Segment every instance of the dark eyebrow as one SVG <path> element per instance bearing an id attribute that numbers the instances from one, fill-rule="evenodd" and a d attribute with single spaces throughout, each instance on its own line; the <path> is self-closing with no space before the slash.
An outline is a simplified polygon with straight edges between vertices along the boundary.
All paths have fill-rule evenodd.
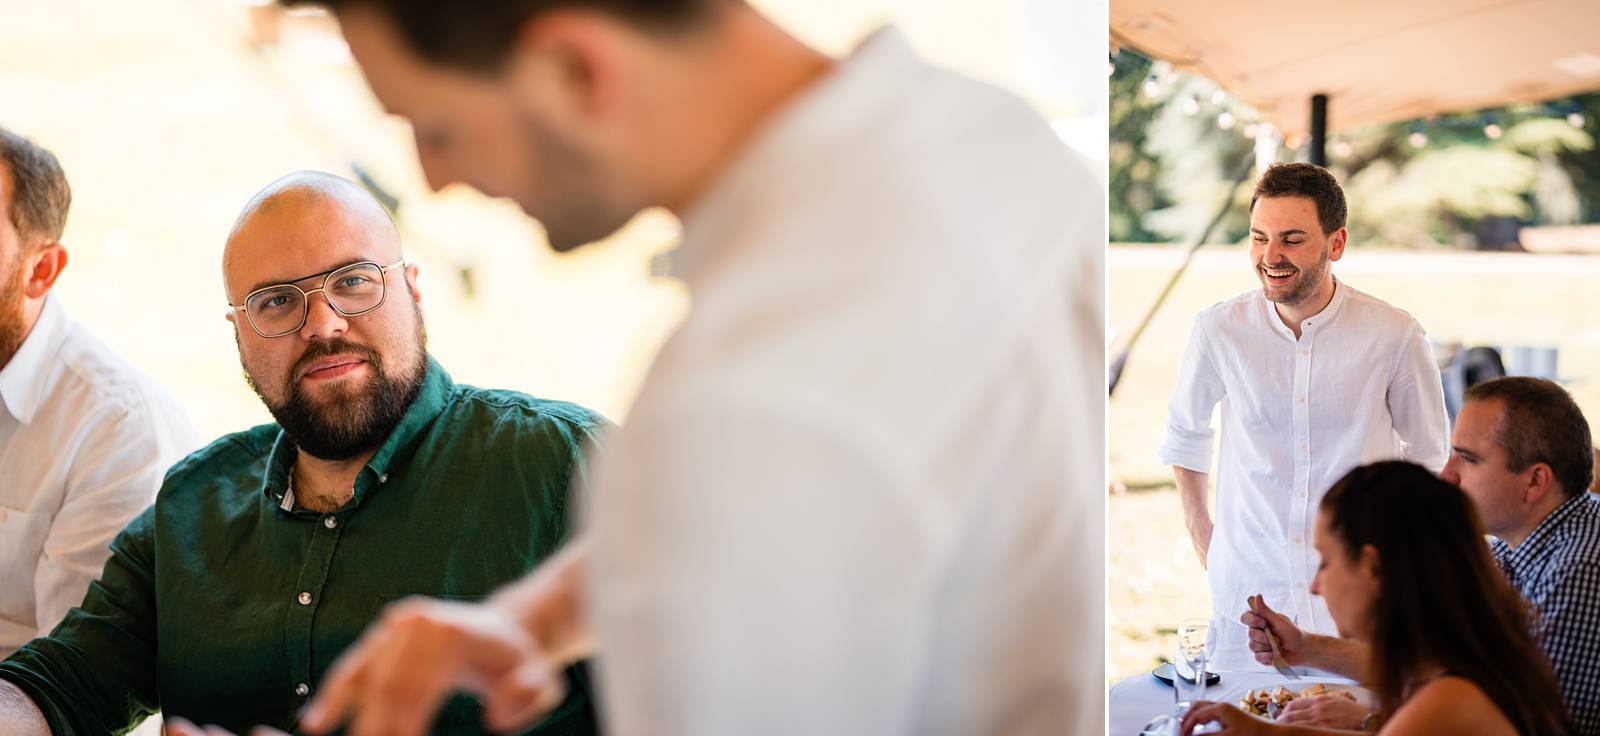
<path id="1" fill-rule="evenodd" d="M 1286 238 L 1292 235 L 1306 235 L 1307 231 L 1296 229 L 1291 229 L 1278 232 L 1278 236 L 1281 238 Z M 1250 233 L 1258 235 L 1265 235 L 1264 231 L 1257 228 L 1251 228 Z"/>
<path id="2" fill-rule="evenodd" d="M 1481 459 L 1476 453 L 1466 448 L 1452 445 L 1452 451 L 1459 455 L 1463 455 L 1469 459 L 1476 460 Z"/>
<path id="3" fill-rule="evenodd" d="M 341 262 L 326 270 L 306 276 L 288 280 L 271 280 L 259 282 L 247 292 L 247 295 L 268 287 L 292 284 L 321 277 L 345 267 L 358 263 L 371 262 L 377 262 L 367 258 L 354 258 Z"/>

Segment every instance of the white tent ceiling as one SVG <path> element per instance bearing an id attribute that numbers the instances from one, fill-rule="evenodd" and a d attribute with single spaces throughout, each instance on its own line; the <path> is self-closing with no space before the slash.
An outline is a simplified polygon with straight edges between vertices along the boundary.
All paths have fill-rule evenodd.
<path id="1" fill-rule="evenodd" d="M 1258 0 L 1113 0 L 1109 11 L 1113 42 L 1206 76 L 1256 108 L 1286 135 L 1306 134 L 1309 126 L 1309 98 L 1316 93 L 1328 94 L 1328 130 L 1332 132 L 1365 125 L 1522 102 L 1535 102 L 1600 89 L 1600 0 L 1344 0 L 1340 2 L 1263 3 Z"/>

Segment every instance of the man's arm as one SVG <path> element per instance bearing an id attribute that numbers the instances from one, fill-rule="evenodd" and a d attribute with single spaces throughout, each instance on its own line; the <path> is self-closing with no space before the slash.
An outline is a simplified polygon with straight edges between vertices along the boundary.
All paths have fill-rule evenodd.
<path id="1" fill-rule="evenodd" d="M 1187 527 L 1197 555 L 1203 568 L 1208 565 L 1208 553 L 1214 529 L 1213 522 L 1209 512 L 1207 495 L 1209 474 L 1174 465 L 1173 469 Z"/>
<path id="2" fill-rule="evenodd" d="M 1565 570 L 1544 600 L 1538 624 L 1539 643 L 1551 663 L 1577 733 L 1600 733 L 1600 636 L 1595 632 L 1600 632 L 1600 564 L 1584 561 Z"/>
<path id="3" fill-rule="evenodd" d="M 189 428 L 183 417 L 161 417 L 142 405 L 105 415 L 93 424 L 72 460 L 72 468 L 66 480 L 67 493 L 53 519 L 34 576 L 37 636 L 47 635 L 73 607 L 81 603 L 90 583 L 100 575 L 110 553 L 110 542 L 136 516 L 152 503 L 169 467 L 194 445 Z"/>
<path id="4" fill-rule="evenodd" d="M 1413 325 L 1413 330 L 1403 347 L 1390 383 L 1386 399 L 1396 435 L 1403 445 L 1403 459 L 1423 466 L 1435 474 L 1441 470 L 1449 454 L 1449 420 L 1444 401 L 1441 377 L 1421 325 Z"/>
<path id="5" fill-rule="evenodd" d="M 1197 317 L 1180 364 L 1178 382 L 1170 402 L 1166 436 L 1160 451 L 1161 460 L 1173 467 L 1187 528 L 1202 566 L 1207 566 L 1209 550 L 1214 528 L 1208 508 L 1207 490 L 1212 454 L 1212 413 L 1225 394 L 1224 385 L 1207 353 L 1204 321 Z"/>
<path id="6" fill-rule="evenodd" d="M 51 732 L 43 714 L 34 702 L 25 693 L 8 682 L 0 680 L 0 733 L 9 736 L 50 736 Z"/>

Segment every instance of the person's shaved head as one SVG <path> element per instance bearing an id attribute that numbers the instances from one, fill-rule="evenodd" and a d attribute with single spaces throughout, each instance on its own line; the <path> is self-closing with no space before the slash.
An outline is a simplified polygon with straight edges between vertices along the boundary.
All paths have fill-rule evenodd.
<path id="1" fill-rule="evenodd" d="M 276 419 L 301 450 L 323 459 L 347 459 L 374 448 L 393 428 L 418 393 L 426 368 L 425 338 L 414 266 L 404 265 L 400 237 L 394 221 L 373 195 L 354 182 L 326 173 L 303 171 L 285 175 L 255 194 L 243 208 L 229 233 L 223 255 L 224 284 L 246 377 Z M 342 284 L 382 282 L 384 290 L 376 307 L 338 311 L 330 300 Z M 290 321 L 304 315 L 300 329 L 273 337 L 264 336 L 250 319 L 265 304 L 275 304 Z M 309 294 L 308 298 L 278 288 L 258 295 L 255 306 L 246 307 L 247 297 L 261 289 L 291 285 Z"/>
<path id="2" fill-rule="evenodd" d="M 309 226 L 330 228 L 327 237 L 357 234 L 372 245 L 375 259 L 385 263 L 399 259 L 402 251 L 399 232 L 391 216 L 373 194 L 357 183 L 329 173 L 314 171 L 295 171 L 280 177 L 253 195 L 240 211 L 228 235 L 223 255 L 225 283 L 229 288 L 230 304 L 243 295 L 233 292 L 234 283 L 229 279 L 230 266 L 240 248 L 281 246 L 283 239 L 255 237 L 289 223 L 301 235 Z"/>

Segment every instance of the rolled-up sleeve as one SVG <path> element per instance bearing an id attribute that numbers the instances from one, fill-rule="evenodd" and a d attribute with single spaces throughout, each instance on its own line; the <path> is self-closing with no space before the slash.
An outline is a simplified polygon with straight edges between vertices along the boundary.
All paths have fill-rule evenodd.
<path id="1" fill-rule="evenodd" d="M 155 615 L 153 534 L 153 509 L 146 509 L 111 543 L 112 553 L 99 580 L 92 582 L 81 606 L 72 609 L 49 636 L 32 640 L 0 664 L 0 677 L 23 690 L 40 709 L 56 735 L 119 733 L 156 711 L 158 699 L 155 682 Z"/>
<path id="2" fill-rule="evenodd" d="M 1387 401 L 1396 435 L 1402 446 L 1402 459 L 1424 466 L 1436 474 L 1442 469 L 1448 457 L 1449 422 L 1445 407 L 1441 376 L 1421 326 L 1414 323 L 1411 333 L 1403 346 L 1390 382 Z"/>
<path id="3" fill-rule="evenodd" d="M 1166 432 L 1159 456 L 1163 463 L 1199 472 L 1210 472 L 1214 433 L 1212 418 L 1215 408 L 1225 395 L 1224 385 L 1209 354 L 1203 315 L 1196 320 L 1180 364 L 1178 381 L 1170 402 Z"/>

